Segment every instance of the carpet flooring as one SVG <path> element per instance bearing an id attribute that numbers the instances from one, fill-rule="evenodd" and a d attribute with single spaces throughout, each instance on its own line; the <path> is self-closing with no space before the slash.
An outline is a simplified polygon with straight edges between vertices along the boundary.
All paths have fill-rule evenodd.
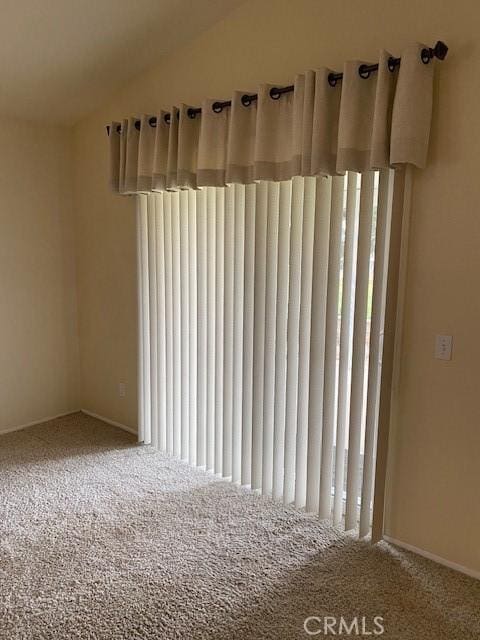
<path id="1" fill-rule="evenodd" d="M 288 640 L 333 636 L 332 627 L 323 630 L 314 619 L 309 631 L 323 631 L 315 636 L 308 636 L 303 626 L 306 617 L 342 616 L 349 625 L 355 616 L 373 636 L 373 616 L 382 616 L 383 638 L 409 640 L 480 639 L 480 582 L 383 543 L 373 546 L 344 534 L 313 517 L 233 485 L 144 446 L 137 446 L 133 436 L 79 413 L 0 437 L 0 639 L 5 640 L 80 639 L 111 640 L 135 639 Z"/>

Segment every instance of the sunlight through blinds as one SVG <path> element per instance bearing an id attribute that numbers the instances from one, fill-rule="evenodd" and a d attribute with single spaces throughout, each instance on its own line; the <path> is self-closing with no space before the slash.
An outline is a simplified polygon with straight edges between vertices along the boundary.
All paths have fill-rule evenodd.
<path id="1" fill-rule="evenodd" d="M 324 178 L 297 177 L 285 182 L 268 182 L 137 196 L 137 231 L 139 286 L 139 437 L 142 442 L 238 483 L 353 529 L 359 528 L 361 537 L 370 532 L 378 414 L 379 388 L 392 195 L 393 174 L 391 170 Z"/>

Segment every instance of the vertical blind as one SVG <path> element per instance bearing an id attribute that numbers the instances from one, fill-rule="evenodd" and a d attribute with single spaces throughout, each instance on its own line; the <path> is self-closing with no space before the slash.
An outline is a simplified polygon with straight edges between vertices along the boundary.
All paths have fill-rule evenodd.
<path id="1" fill-rule="evenodd" d="M 186 461 L 325 518 L 366 535 L 370 530 L 378 409 L 381 348 L 394 171 L 387 169 L 332 177 L 298 177 L 284 181 L 137 195 L 139 300 L 139 439 Z"/>

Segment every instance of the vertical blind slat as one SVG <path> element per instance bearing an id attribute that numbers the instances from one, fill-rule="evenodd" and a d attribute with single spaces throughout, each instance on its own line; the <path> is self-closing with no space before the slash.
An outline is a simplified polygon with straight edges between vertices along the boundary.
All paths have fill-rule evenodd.
<path id="1" fill-rule="evenodd" d="M 144 414 L 143 443 L 150 444 L 152 439 L 151 418 L 151 380 L 150 375 L 151 371 L 150 362 L 150 312 L 149 275 L 148 234 L 149 230 L 148 223 L 147 199 L 144 195 L 142 198 L 141 217 L 141 232 L 142 236 L 141 243 L 142 270 L 143 322 L 144 337 L 143 344 L 143 360 L 144 380 L 145 386 L 143 390 Z"/>
<path id="2" fill-rule="evenodd" d="M 326 310 L 330 217 L 332 186 L 332 178 L 318 178 L 316 189 L 315 220 L 314 235 L 312 278 L 311 320 L 310 341 L 308 416 L 307 486 L 306 497 L 306 510 L 310 512 L 317 512 L 319 505 L 320 472 L 319 474 L 322 439 L 325 344 Z"/>
<path id="3" fill-rule="evenodd" d="M 299 338 L 298 390 L 296 452 L 295 503 L 297 507 L 304 508 L 306 501 L 306 479 L 308 436 L 309 359 L 310 353 L 310 335 L 312 284 L 313 245 L 315 210 L 316 178 L 305 178 L 304 194 L 301 277 Z"/>
<path id="4" fill-rule="evenodd" d="M 166 352 L 166 452 L 173 454 L 174 430 L 174 378 L 173 355 L 173 335 L 174 331 L 173 314 L 173 292 L 172 288 L 173 284 L 172 261 L 172 229 L 171 198 L 162 193 L 158 197 L 162 199 L 163 203 L 164 217 L 164 238 L 165 270 L 165 330 Z"/>
<path id="5" fill-rule="evenodd" d="M 216 296 L 216 307 L 215 330 L 216 334 L 215 345 L 215 454 L 214 467 L 215 473 L 222 473 L 223 451 L 223 386 L 224 310 L 224 244 L 225 240 L 224 225 L 224 188 L 218 188 L 215 193 L 216 225 L 216 282 L 215 286 Z"/>
<path id="6" fill-rule="evenodd" d="M 146 387 L 144 353 L 144 340 L 147 338 L 144 323 L 144 315 L 143 268 L 143 246 L 142 242 L 143 238 L 142 223 L 143 219 L 142 210 L 146 205 L 146 200 L 145 196 L 138 196 L 136 202 L 136 227 L 137 249 L 137 320 L 138 342 L 137 365 L 138 390 L 137 394 L 138 398 L 138 441 L 142 443 L 144 439 L 145 421 L 145 391 Z"/>
<path id="7" fill-rule="evenodd" d="M 277 275 L 278 246 L 279 208 L 279 193 L 280 187 L 279 183 L 269 182 L 268 188 L 267 226 L 266 241 L 265 307 L 264 380 L 263 415 L 262 470 L 262 493 L 272 494 L 273 482 L 273 458 L 275 381 L 276 319 Z"/>
<path id="8" fill-rule="evenodd" d="M 376 436 L 376 456 L 374 476 L 376 488 L 373 501 L 371 539 L 374 544 L 382 538 L 385 513 L 385 496 L 390 424 L 392 420 L 394 429 L 398 407 L 398 387 L 401 368 L 400 356 L 402 344 L 402 319 L 404 315 L 407 271 L 407 261 L 411 208 L 413 169 L 410 165 L 395 171 L 395 178 L 392 185 L 393 191 L 392 207 L 390 213 L 389 245 L 386 275 L 387 280 L 383 313 L 383 321 L 381 382 L 379 391 L 378 428 Z"/>
<path id="9" fill-rule="evenodd" d="M 370 171 L 362 174 L 361 181 L 360 207 L 359 220 L 354 318 L 352 363 L 351 398 L 349 429 L 345 530 L 356 528 L 358 509 L 358 490 L 360 478 L 360 461 L 364 399 L 366 345 L 367 331 L 367 312 L 369 277 L 370 254 L 372 234 L 372 220 L 374 185 L 374 173 Z"/>
<path id="10" fill-rule="evenodd" d="M 245 190 L 244 244 L 244 286 L 243 327 L 243 349 L 242 414 L 242 447 L 241 480 L 242 485 L 251 485 L 252 444 L 253 370 L 253 342 L 254 310 L 254 281 L 255 259 L 255 223 L 256 185 L 246 185 Z"/>
<path id="11" fill-rule="evenodd" d="M 338 332 L 340 271 L 341 265 L 342 229 L 345 177 L 333 177 L 332 182 L 332 195 L 329 240 L 327 299 L 325 337 L 325 371 L 323 395 L 323 420 L 321 453 L 320 476 L 319 515 L 323 520 L 331 516 L 332 500 L 334 441 L 336 422 L 337 350 Z"/>
<path id="12" fill-rule="evenodd" d="M 360 537 L 366 536 L 370 532 L 371 512 L 371 505 L 373 489 L 375 439 L 377 426 L 379 395 L 379 384 L 381 368 L 381 350 L 384 316 L 386 285 L 386 273 L 388 262 L 388 254 L 390 231 L 390 221 L 393 190 L 392 170 L 380 170 L 378 197 L 373 284 L 371 322 L 369 345 L 368 382 L 365 434 L 363 475 L 359 533 Z"/>
<path id="13" fill-rule="evenodd" d="M 255 269 L 254 292 L 254 342 L 253 365 L 253 406 L 252 429 L 252 470 L 251 485 L 253 489 L 261 489 L 262 483 L 263 415 L 264 378 L 265 312 L 266 270 L 266 244 L 268 197 L 268 184 L 262 181 L 257 187 L 257 196 L 255 226 Z"/>
<path id="14" fill-rule="evenodd" d="M 189 253 L 188 220 L 189 216 L 188 207 L 188 193 L 183 191 L 179 193 L 180 241 L 180 276 L 181 318 L 181 458 L 188 461 L 189 453 L 189 433 L 190 429 L 189 418 L 189 408 L 190 404 L 189 389 L 190 374 L 189 367 Z"/>
<path id="15" fill-rule="evenodd" d="M 352 341 L 352 311 L 353 307 L 358 221 L 358 196 L 357 187 L 359 175 L 350 171 L 348 175 L 344 249 L 342 288 L 340 341 L 337 424 L 335 460 L 335 475 L 333 521 L 336 525 L 342 521 L 343 513 L 343 498 L 344 490 L 346 433 L 349 413 L 350 397 L 350 372 Z"/>
<path id="16" fill-rule="evenodd" d="M 182 333 L 181 318 L 181 278 L 180 273 L 181 269 L 180 248 L 180 226 L 179 193 L 172 193 L 171 199 L 172 241 L 172 273 L 173 327 L 172 331 L 173 335 L 173 417 L 174 421 L 173 438 L 173 449 L 174 455 L 181 456 L 181 432 L 182 428 L 181 415 L 182 408 L 181 365 L 181 337 Z"/>
<path id="17" fill-rule="evenodd" d="M 235 185 L 234 220 L 234 281 L 233 288 L 234 292 L 233 299 L 233 371 L 232 394 L 232 480 L 237 483 L 241 483 L 242 437 L 243 368 L 243 316 L 244 294 L 244 254 L 245 232 L 245 185 Z"/>
<path id="18" fill-rule="evenodd" d="M 215 190 L 209 186 L 206 190 L 207 241 L 207 340 L 207 398 L 206 421 L 206 468 L 213 471 L 215 455 L 215 355 L 216 297 L 215 293 L 216 271 L 216 221 Z"/>
<path id="19" fill-rule="evenodd" d="M 188 342 L 189 356 L 188 360 L 189 376 L 188 387 L 189 399 L 188 420 L 189 424 L 188 443 L 188 457 L 190 464 L 196 464 L 197 454 L 197 331 L 198 327 L 197 316 L 197 213 L 196 205 L 197 195 L 195 191 L 187 190 L 188 224 L 188 263 L 189 267 L 188 290 L 189 297 L 188 308 L 189 316 L 188 327 Z"/>
<path id="20" fill-rule="evenodd" d="M 289 292 L 287 332 L 287 371 L 286 394 L 286 415 L 284 465 L 284 503 L 289 504 L 294 501 L 295 493 L 296 439 L 298 394 L 299 329 L 300 313 L 301 267 L 303 224 L 304 192 L 304 178 L 294 178 L 292 182 L 292 204 L 290 238 L 290 259 Z"/>
<path id="21" fill-rule="evenodd" d="M 206 466 L 207 422 L 207 387 L 208 383 L 207 360 L 207 337 L 208 331 L 207 308 L 207 227 L 206 192 L 202 190 L 196 193 L 197 227 L 197 304 L 197 453 L 197 466 Z"/>
<path id="22" fill-rule="evenodd" d="M 224 359 L 223 408 L 223 454 L 222 473 L 224 477 L 230 477 L 232 473 L 232 431 L 233 409 L 233 328 L 234 320 L 233 316 L 234 296 L 234 247 L 235 241 L 234 234 L 235 230 L 234 205 L 235 186 L 225 187 L 225 196 L 224 231 L 225 235 L 224 248 Z"/>
<path id="23" fill-rule="evenodd" d="M 166 389 L 167 385 L 166 368 L 166 327 L 165 282 L 165 253 L 164 230 L 164 220 L 163 197 L 154 197 L 156 208 L 156 248 L 157 252 L 156 267 L 157 297 L 157 346 L 158 368 L 157 386 L 158 408 L 158 446 L 162 451 L 166 451 L 166 414 L 167 410 L 166 405 Z"/>
<path id="24" fill-rule="evenodd" d="M 283 491 L 283 481 L 285 446 L 286 402 L 287 346 L 288 292 L 289 264 L 290 225 L 291 195 L 291 180 L 280 183 L 277 270 L 276 336 L 275 362 L 274 419 L 273 477 L 273 484 L 272 491 L 274 498 L 281 499 Z"/>
<path id="25" fill-rule="evenodd" d="M 158 386 L 158 345 L 157 312 L 157 267 L 156 224 L 156 202 L 154 198 L 147 198 L 148 234 L 148 263 L 149 285 L 150 354 L 151 412 L 151 445 L 158 449 L 159 444 L 159 428 L 158 421 L 159 409 Z"/>

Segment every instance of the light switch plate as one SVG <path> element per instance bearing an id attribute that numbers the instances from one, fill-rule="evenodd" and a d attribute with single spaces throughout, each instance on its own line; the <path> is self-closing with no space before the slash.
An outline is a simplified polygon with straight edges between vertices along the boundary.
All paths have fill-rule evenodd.
<path id="1" fill-rule="evenodd" d="M 448 335 L 437 335 L 435 342 L 435 358 L 443 360 L 451 360 L 452 356 L 452 345 L 453 337 Z"/>
<path id="2" fill-rule="evenodd" d="M 124 382 L 120 382 L 118 386 L 119 397 L 123 397 L 122 398 L 126 396 L 126 385 Z"/>

